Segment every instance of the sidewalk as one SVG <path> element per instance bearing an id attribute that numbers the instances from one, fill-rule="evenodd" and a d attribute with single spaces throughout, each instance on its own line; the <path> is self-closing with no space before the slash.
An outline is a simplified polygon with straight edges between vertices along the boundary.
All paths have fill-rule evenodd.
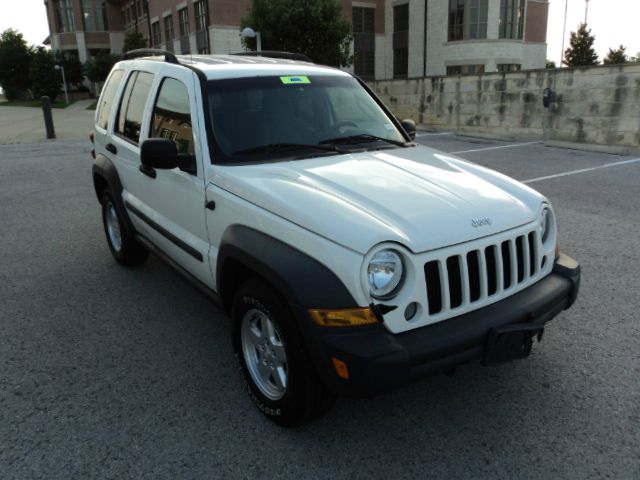
<path id="1" fill-rule="evenodd" d="M 21 143 L 30 143 L 46 140 L 46 135 L 42 109 L 31 107 L 18 107 L 0 106 L 0 144 Z M 92 128 L 94 114 L 94 110 L 85 110 L 96 100 L 80 100 L 64 109 L 52 109 L 56 139 L 87 139 Z"/>

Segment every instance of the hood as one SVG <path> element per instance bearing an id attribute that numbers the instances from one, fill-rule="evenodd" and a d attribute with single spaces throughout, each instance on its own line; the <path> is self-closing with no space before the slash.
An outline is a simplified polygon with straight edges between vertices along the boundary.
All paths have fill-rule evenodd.
<path id="1" fill-rule="evenodd" d="M 213 184 L 319 235 L 350 249 L 364 254 L 377 244 L 384 242 L 397 242 L 417 253 L 465 242 L 516 227 L 534 220 L 543 197 L 528 187 L 500 174 L 422 146 L 409 148 L 376 151 L 263 164 L 214 167 Z"/>

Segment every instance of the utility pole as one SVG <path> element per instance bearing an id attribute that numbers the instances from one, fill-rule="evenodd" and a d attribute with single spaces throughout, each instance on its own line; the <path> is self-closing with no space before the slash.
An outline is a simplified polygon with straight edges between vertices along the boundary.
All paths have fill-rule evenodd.
<path id="1" fill-rule="evenodd" d="M 566 0 L 565 3 L 564 23 L 562 41 L 561 54 L 559 66 L 562 67 L 564 55 L 564 49 L 566 33 L 567 14 L 568 8 L 568 0 Z"/>
<path id="2" fill-rule="evenodd" d="M 585 0 L 586 4 L 585 9 L 585 16 L 584 23 L 587 24 L 588 15 L 589 1 L 590 0 Z"/>

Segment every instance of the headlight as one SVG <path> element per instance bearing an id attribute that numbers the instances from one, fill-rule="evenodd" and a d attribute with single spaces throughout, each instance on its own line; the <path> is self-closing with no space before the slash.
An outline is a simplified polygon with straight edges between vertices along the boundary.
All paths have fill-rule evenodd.
<path id="1" fill-rule="evenodd" d="M 367 275 L 370 293 L 375 298 L 384 300 L 395 296 L 402 285 L 404 278 L 404 271 L 402 258 L 399 253 L 393 250 L 386 249 L 378 252 L 372 257 L 367 268 Z"/>
<path id="2" fill-rule="evenodd" d="M 542 211 L 540 222 L 541 235 L 542 243 L 546 243 L 546 242 L 551 231 L 551 212 L 548 208 L 544 208 Z"/>

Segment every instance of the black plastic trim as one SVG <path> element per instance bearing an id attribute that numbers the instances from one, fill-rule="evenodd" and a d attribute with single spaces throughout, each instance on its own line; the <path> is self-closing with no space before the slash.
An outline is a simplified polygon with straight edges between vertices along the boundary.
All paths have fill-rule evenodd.
<path id="1" fill-rule="evenodd" d="M 126 208 L 156 231 L 162 235 L 174 244 L 197 260 L 203 263 L 203 255 L 197 250 L 168 231 L 146 215 L 130 203 L 125 201 Z"/>
<path id="2" fill-rule="evenodd" d="M 178 272 L 185 280 L 196 288 L 219 308 L 222 308 L 222 303 L 217 293 L 204 283 L 190 273 L 170 257 L 160 248 L 147 238 L 140 234 L 135 235 L 136 240 L 146 248 L 157 256 L 164 262 Z"/>
<path id="3" fill-rule="evenodd" d="M 180 63 L 174 53 L 168 51 L 166 50 L 145 48 L 147 49 L 137 49 L 126 52 L 122 55 L 122 60 L 130 60 L 142 57 L 155 56 L 164 56 L 164 61 L 168 63 L 179 64 Z"/>
<path id="4" fill-rule="evenodd" d="M 139 171 L 145 175 L 153 179 L 157 178 L 157 173 L 155 169 L 151 167 L 144 165 L 141 164 L 139 167 Z"/>
<path id="5" fill-rule="evenodd" d="M 341 280 L 327 267 L 303 252 L 277 239 L 248 227 L 240 225 L 233 225 L 226 230 L 222 238 L 218 255 L 216 276 L 219 294 L 226 302 L 229 296 L 225 295 L 224 270 L 230 259 L 243 265 L 270 283 L 291 303 L 311 308 L 345 308 L 356 307 L 357 303 Z"/>
<path id="6" fill-rule="evenodd" d="M 310 355 L 325 385 L 334 393 L 341 396 L 370 396 L 400 387 L 425 376 L 446 371 L 467 362 L 482 360 L 492 330 L 515 324 L 537 326 L 543 326 L 572 304 L 578 293 L 580 278 L 580 268 L 576 261 L 562 254 L 558 259 L 553 272 L 526 289 L 484 308 L 437 323 L 398 334 L 392 334 L 382 324 L 342 329 L 316 326 L 310 319 L 307 308 L 292 305 L 292 310 L 302 328 Z M 338 377 L 330 359 L 334 356 L 345 362 L 350 372 L 350 380 L 346 381 Z"/>
<path id="7" fill-rule="evenodd" d="M 394 115 L 386 105 L 369 86 L 366 82 L 359 77 L 354 74 L 352 75 L 360 84 L 365 90 L 374 100 L 396 127 L 403 135 L 407 141 L 407 146 L 415 146 L 414 139 L 411 138 L 402 125 L 400 120 Z"/>
<path id="8" fill-rule="evenodd" d="M 92 174 L 94 183 L 94 187 L 98 201 L 101 202 L 102 196 L 102 189 L 100 183 L 102 180 L 111 194 L 114 205 L 120 217 L 123 221 L 128 232 L 133 235 L 135 230 L 128 215 L 122 199 L 123 187 L 116 168 L 112 161 L 102 154 L 98 154 L 96 159 L 93 164 L 92 169 Z"/>

